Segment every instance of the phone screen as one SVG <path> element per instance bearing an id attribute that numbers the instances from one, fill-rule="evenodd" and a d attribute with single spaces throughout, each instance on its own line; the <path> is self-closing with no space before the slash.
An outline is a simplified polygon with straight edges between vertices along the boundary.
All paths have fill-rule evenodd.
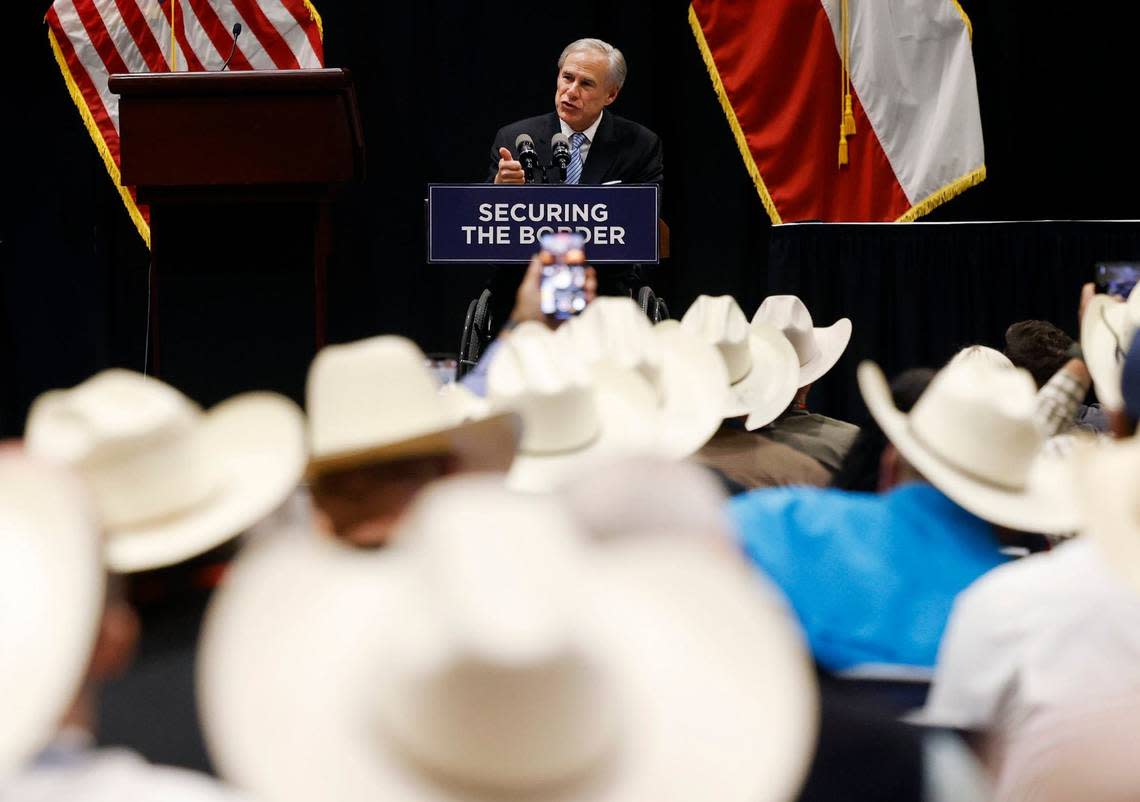
<path id="1" fill-rule="evenodd" d="M 554 319 L 565 320 L 582 311 L 586 307 L 584 238 L 581 234 L 565 232 L 542 235 L 540 257 L 543 267 L 540 289 L 540 304 L 542 313 Z"/>
<path id="2" fill-rule="evenodd" d="M 1135 262 L 1102 262 L 1096 264 L 1094 280 L 1097 292 L 1118 296 L 1126 300 L 1140 277 L 1140 261 Z"/>

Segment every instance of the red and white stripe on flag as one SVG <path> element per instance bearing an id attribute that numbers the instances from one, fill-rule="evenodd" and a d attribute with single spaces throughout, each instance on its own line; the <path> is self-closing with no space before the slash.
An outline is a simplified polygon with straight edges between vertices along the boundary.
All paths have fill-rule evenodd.
<path id="1" fill-rule="evenodd" d="M 108 91 L 108 78 L 114 73 L 218 70 L 234 50 L 227 70 L 320 68 L 324 64 L 322 20 L 309 0 L 54 0 L 46 16 L 50 43 L 70 93 L 114 183 L 118 189 L 134 223 L 149 247 L 149 214 L 146 207 L 137 203 L 135 189 L 121 185 L 118 98 Z M 232 30 L 236 22 L 244 27 L 235 49 Z"/>
<path id="2" fill-rule="evenodd" d="M 772 221 L 911 221 L 985 178 L 984 150 L 968 19 L 955 0 L 691 0 L 690 23 L 745 162 Z M 845 91 L 849 85 L 855 133 L 841 136 Z"/>

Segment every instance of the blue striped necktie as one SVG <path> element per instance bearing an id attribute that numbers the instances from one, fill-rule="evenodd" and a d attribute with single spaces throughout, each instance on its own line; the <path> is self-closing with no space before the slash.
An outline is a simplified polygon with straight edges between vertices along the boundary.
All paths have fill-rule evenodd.
<path id="1" fill-rule="evenodd" d="M 583 165 L 580 147 L 588 140 L 584 133 L 578 132 L 570 136 L 571 150 L 571 155 L 567 170 L 565 184 L 578 184 L 583 170 Z"/>

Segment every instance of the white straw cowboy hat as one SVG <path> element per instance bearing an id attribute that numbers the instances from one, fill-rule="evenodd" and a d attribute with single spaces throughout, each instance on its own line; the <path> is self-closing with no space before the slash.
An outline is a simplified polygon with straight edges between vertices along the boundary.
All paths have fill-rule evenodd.
<path id="1" fill-rule="evenodd" d="M 556 337 L 545 325 L 532 321 L 516 327 L 500 347 L 488 371 L 488 398 L 494 408 L 518 411 L 523 423 L 522 439 L 508 476 L 508 484 L 518 490 L 547 491 L 577 472 L 616 456 L 655 452 L 657 431 L 655 425 L 657 398 L 652 384 L 638 372 L 603 363 L 589 370 L 565 338 Z"/>
<path id="2" fill-rule="evenodd" d="M 1077 497 L 1083 514 L 1082 535 L 1096 540 L 1108 558 L 1107 562 L 1140 592 L 1140 439 L 1134 437 L 1112 443 L 1092 442 L 1082 444 L 1075 453 L 1073 474 Z"/>
<path id="3" fill-rule="evenodd" d="M 707 442 L 720 426 L 727 395 L 726 369 L 716 350 L 672 321 L 654 326 L 631 298 L 612 297 L 595 299 L 582 313 L 559 328 L 556 335 L 567 340 L 567 344 L 586 365 L 592 367 L 604 363 L 637 372 L 653 386 L 657 395 L 655 453 L 679 459 L 691 455 Z"/>
<path id="4" fill-rule="evenodd" d="M 203 413 L 195 403 L 168 384 L 127 370 L 107 370 L 71 389 L 44 393 L 30 409 L 25 436 L 26 446 L 30 454 L 64 462 L 76 468 L 91 488 L 106 538 L 106 562 L 113 571 L 124 573 L 159 568 L 195 557 L 243 532 L 280 505 L 299 482 L 305 462 L 303 413 L 284 396 L 259 391 L 235 396 Z"/>
<path id="5" fill-rule="evenodd" d="M 0 730 L 0 778 L 18 767 L 50 741 L 83 681 L 101 616 L 105 573 L 102 561 L 102 543 L 94 508 L 80 481 L 57 466 L 46 465 L 11 452 L 0 456 L 0 656 L 0 693 L 4 700 L 4 723 Z"/>
<path id="6" fill-rule="evenodd" d="M 808 309 L 798 297 L 790 295 L 775 295 L 765 299 L 753 317 L 753 325 L 760 323 L 768 325 L 780 330 L 793 346 L 798 357 L 799 367 L 798 388 L 815 382 L 828 372 L 836 363 L 848 346 L 852 330 L 851 319 L 843 318 L 828 327 L 815 327 Z"/>
<path id="7" fill-rule="evenodd" d="M 1133 338 L 1140 324 L 1140 291 L 1134 288 L 1127 301 L 1122 303 L 1115 298 L 1101 294 L 1095 295 L 1088 304 L 1083 317 L 1081 331 L 1081 346 L 1086 364 L 1092 377 L 1098 399 L 1107 407 L 1118 410 L 1125 407 L 1121 386 L 1122 367 Z"/>
<path id="8" fill-rule="evenodd" d="M 873 362 L 863 362 L 858 369 L 859 388 L 870 412 L 892 444 L 921 475 L 966 510 L 991 523 L 1023 531 L 1062 534 L 1076 529 L 1079 519 L 1066 462 L 1043 454 L 1044 436 L 1035 422 L 1036 386 L 1026 370 L 995 367 L 980 360 L 969 360 L 943 368 L 934 378 L 908 414 L 896 409 L 884 373 Z"/>
<path id="9" fill-rule="evenodd" d="M 346 344 L 329 346 L 319 352 L 310 367 L 306 391 L 310 451 L 309 476 L 369 464 L 418 457 L 452 454 L 460 461 L 462 470 L 505 471 L 510 464 L 518 438 L 517 419 L 508 413 L 491 415 L 457 391 L 445 397 L 425 363 L 426 357 L 412 341 L 399 336 L 380 336 Z"/>
<path id="10" fill-rule="evenodd" d="M 487 477 L 461 477 L 436 483 L 419 497 L 385 552 L 360 553 L 325 539 L 278 537 L 250 548 L 240 556 L 208 611 L 199 658 L 199 696 L 207 743 L 224 777 L 264 798 L 284 802 L 394 800 L 425 802 L 631 802 L 779 802 L 795 795 L 814 746 L 817 706 L 810 659 L 785 604 L 734 551 L 712 548 L 700 538 L 637 536 L 592 540 L 570 522 L 553 496 L 513 494 Z"/>
<path id="11" fill-rule="evenodd" d="M 701 296 L 695 300 L 681 320 L 681 326 L 718 349 L 728 371 L 730 400 L 723 412 L 724 419 L 747 415 L 746 428 L 751 431 L 768 424 L 784 412 L 795 397 L 799 373 L 798 360 L 788 341 L 774 328 L 760 324 L 751 325 L 732 296 Z"/>
<path id="12" fill-rule="evenodd" d="M 996 368 L 1011 369 L 1015 367 L 1011 360 L 1001 351 L 982 345 L 971 345 L 961 349 L 953 356 L 948 364 L 957 364 L 961 362 L 977 360 L 984 362 Z"/>

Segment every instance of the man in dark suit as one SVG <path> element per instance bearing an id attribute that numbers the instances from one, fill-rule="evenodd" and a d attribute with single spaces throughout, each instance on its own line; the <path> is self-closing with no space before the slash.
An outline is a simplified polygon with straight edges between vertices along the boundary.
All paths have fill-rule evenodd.
<path id="1" fill-rule="evenodd" d="M 571 151 L 565 178 L 567 184 L 642 183 L 663 184 L 662 146 L 659 137 L 647 128 L 605 110 L 618 97 L 627 73 L 627 65 L 620 50 L 599 39 L 580 39 L 566 46 L 559 58 L 554 112 L 522 120 L 503 127 L 497 133 L 492 146 L 488 183 L 525 184 L 525 170 L 513 151 L 519 133 L 532 137 L 540 166 L 552 164 L 551 140 L 556 133 L 564 133 L 569 140 Z M 636 264 L 612 276 L 599 276 L 605 293 L 627 294 L 642 281 Z M 497 307 L 508 303 L 522 270 L 500 270 L 491 282 L 493 303 Z M 545 177 L 546 183 L 561 183 L 558 168 L 549 168 Z M 543 182 L 543 169 L 538 169 L 534 181 Z"/>
<path id="2" fill-rule="evenodd" d="M 580 39 L 567 46 L 559 57 L 554 112 L 516 122 L 499 130 L 492 146 L 488 180 L 497 183 L 525 183 L 525 175 L 522 166 L 513 153 L 517 136 L 524 133 L 532 137 L 540 163 L 548 166 L 552 162 L 551 139 L 557 133 L 564 133 L 570 141 L 571 153 L 565 183 L 596 184 L 619 181 L 626 183 L 661 183 L 663 179 L 662 149 L 659 137 L 647 128 L 604 110 L 618 97 L 627 73 L 626 63 L 621 51 L 598 39 Z M 557 169 L 548 171 L 547 183 L 558 183 Z M 535 180 L 542 180 L 541 169 Z"/>

